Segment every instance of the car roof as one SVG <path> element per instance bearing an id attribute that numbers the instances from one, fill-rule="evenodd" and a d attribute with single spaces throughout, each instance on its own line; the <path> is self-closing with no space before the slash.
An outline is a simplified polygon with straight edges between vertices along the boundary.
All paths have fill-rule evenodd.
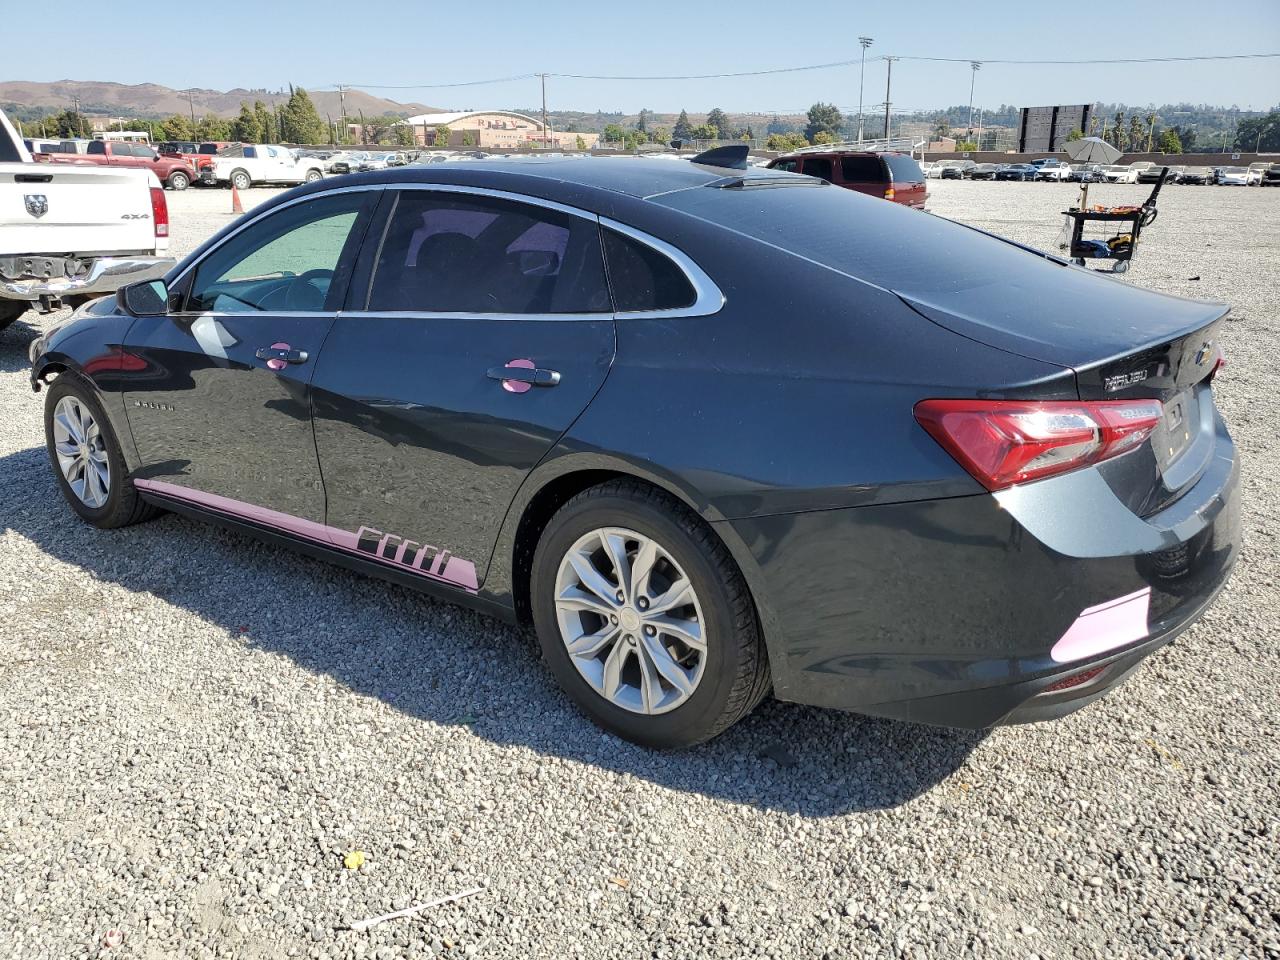
<path id="1" fill-rule="evenodd" d="M 775 180 L 796 175 L 763 168 L 732 169 L 690 163 L 676 163 L 650 158 L 621 156 L 617 157 L 512 157 L 471 160 L 447 164 L 415 164 L 375 174 L 361 174 L 342 182 L 417 183 L 450 183 L 481 187 L 501 188 L 504 184 L 533 193 L 561 193 L 565 187 L 577 187 L 629 196 L 641 199 L 664 193 L 710 185 L 727 179 L 747 182 Z"/>

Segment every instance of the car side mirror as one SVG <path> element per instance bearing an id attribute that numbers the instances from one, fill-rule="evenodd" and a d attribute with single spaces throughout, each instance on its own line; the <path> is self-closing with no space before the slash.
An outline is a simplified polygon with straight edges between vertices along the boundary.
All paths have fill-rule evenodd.
<path id="1" fill-rule="evenodd" d="M 169 312 L 169 291 L 164 280 L 139 281 L 122 287 L 117 292 L 118 302 L 127 313 L 135 317 L 164 316 Z"/>

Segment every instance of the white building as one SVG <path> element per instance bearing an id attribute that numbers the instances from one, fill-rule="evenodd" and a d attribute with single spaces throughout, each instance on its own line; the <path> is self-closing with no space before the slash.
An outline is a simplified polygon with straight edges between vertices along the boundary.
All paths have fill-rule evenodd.
<path id="1" fill-rule="evenodd" d="M 599 139 L 599 134 L 552 131 L 544 136 L 541 120 L 518 113 L 498 110 L 487 110 L 417 115 L 402 121 L 413 128 L 416 143 L 421 146 L 474 146 L 480 149 L 514 149 L 533 146 L 544 146 L 556 149 L 594 148 Z M 436 143 L 437 131 L 441 126 L 449 129 L 449 143 Z"/>

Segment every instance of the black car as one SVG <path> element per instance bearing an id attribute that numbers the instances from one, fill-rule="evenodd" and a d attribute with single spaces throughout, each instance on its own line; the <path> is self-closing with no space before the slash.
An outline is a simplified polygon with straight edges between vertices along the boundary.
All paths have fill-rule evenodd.
<path id="1" fill-rule="evenodd" d="M 1204 185 L 1213 183 L 1215 178 L 1214 168 L 1197 166 L 1186 166 L 1179 173 L 1177 180 L 1178 184 Z"/>
<path id="2" fill-rule="evenodd" d="M 1273 163 L 1267 168 L 1263 170 L 1259 186 L 1280 186 L 1280 164 Z"/>
<path id="3" fill-rule="evenodd" d="M 994 174 L 994 179 L 998 181 L 1007 181 L 1011 180 L 1022 181 L 1033 181 L 1038 173 L 1038 167 L 1028 164 L 1006 164 L 999 167 Z"/>
<path id="4" fill-rule="evenodd" d="M 52 469 L 71 510 L 98 527 L 120 527 L 170 510 L 215 521 L 536 628 L 549 669 L 594 720 L 620 735 L 654 747 L 690 744 L 719 734 L 766 697 L 969 728 L 1060 716 L 1098 697 L 1200 616 L 1227 578 L 1239 548 L 1237 454 L 1212 398 L 1225 306 L 1150 293 L 966 227 L 795 174 L 651 159 L 564 158 L 444 164 L 380 171 L 299 187 L 259 206 L 205 243 L 166 276 L 91 305 L 31 345 L 33 387 L 48 387 L 44 420 Z"/>

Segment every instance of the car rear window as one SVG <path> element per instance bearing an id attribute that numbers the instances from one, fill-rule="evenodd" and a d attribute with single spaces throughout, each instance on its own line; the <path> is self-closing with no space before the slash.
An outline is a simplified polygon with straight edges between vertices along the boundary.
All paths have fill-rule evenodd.
<path id="1" fill-rule="evenodd" d="M 857 182 L 880 183 L 885 182 L 885 173 L 879 157 L 871 156 L 843 156 L 841 160 L 841 171 L 842 179 L 846 182 Z"/>
<path id="2" fill-rule="evenodd" d="M 883 158 L 887 164 L 890 171 L 892 182 L 923 182 L 924 174 L 916 160 L 910 157 L 898 155 L 886 154 Z"/>
<path id="3" fill-rule="evenodd" d="M 832 158 L 820 157 L 811 157 L 804 160 L 803 172 L 810 176 L 817 177 L 830 182 L 834 179 Z"/>
<path id="4" fill-rule="evenodd" d="M 88 154 L 105 154 L 106 152 L 105 142 L 96 140 L 88 144 L 87 151 Z"/>
<path id="5" fill-rule="evenodd" d="M 528 204 L 483 197 L 409 190 L 401 191 L 383 236 L 368 299 L 368 310 L 524 315 L 533 314 L 603 313 L 613 310 L 604 269 L 598 225 L 591 221 Z"/>
<path id="6" fill-rule="evenodd" d="M 631 312 L 678 309 L 690 306 L 696 301 L 696 293 L 683 271 L 666 256 L 642 242 L 605 228 L 603 235 L 608 274 L 616 311 Z"/>

